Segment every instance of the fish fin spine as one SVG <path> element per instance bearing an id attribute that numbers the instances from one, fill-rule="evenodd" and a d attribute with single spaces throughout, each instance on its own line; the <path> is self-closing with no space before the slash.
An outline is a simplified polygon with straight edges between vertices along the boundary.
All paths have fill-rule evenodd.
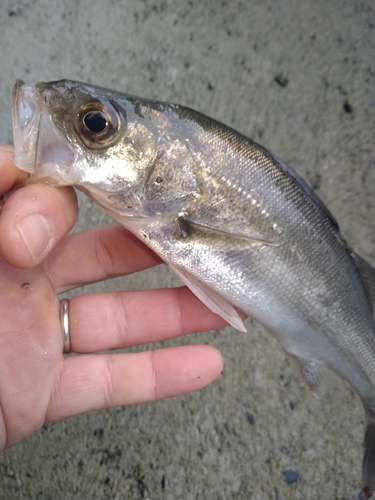
<path id="1" fill-rule="evenodd" d="M 323 396 L 327 389 L 335 383 L 337 378 L 334 372 L 324 364 L 311 359 L 309 360 L 303 358 L 293 353 L 285 351 L 288 357 L 296 369 L 299 376 L 306 385 L 309 391 L 313 393 L 318 399 Z"/>
<path id="2" fill-rule="evenodd" d="M 370 500 L 375 489 L 375 414 L 366 411 L 367 415 L 367 424 L 365 432 L 364 445 L 364 451 L 362 465 L 362 470 L 363 492 L 365 500 Z"/>

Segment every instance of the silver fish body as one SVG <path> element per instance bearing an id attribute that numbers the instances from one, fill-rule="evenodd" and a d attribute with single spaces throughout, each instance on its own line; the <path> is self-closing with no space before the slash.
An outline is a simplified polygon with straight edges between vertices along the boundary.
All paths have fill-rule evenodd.
<path id="1" fill-rule="evenodd" d="M 273 334 L 296 364 L 302 377 L 313 391 L 319 392 L 325 381 L 328 367 L 350 383 L 362 399 L 368 418 L 363 466 L 364 491 L 368 498 L 375 486 L 375 327 L 373 313 L 375 271 L 349 248 L 341 236 L 336 222 L 320 200 L 295 172 L 264 148 L 230 128 L 188 108 L 173 104 L 150 101 L 90 85 L 65 80 L 28 87 L 21 82 L 15 84 L 13 110 L 16 166 L 30 173 L 30 181 L 42 180 L 58 186 L 73 185 L 82 190 L 107 212 L 141 239 L 163 259 L 207 306 L 239 329 L 245 329 L 236 308 L 257 319 Z"/>

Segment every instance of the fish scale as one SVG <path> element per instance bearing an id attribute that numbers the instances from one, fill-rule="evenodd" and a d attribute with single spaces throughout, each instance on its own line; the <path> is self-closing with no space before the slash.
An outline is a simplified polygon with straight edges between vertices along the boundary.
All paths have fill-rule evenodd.
<path id="1" fill-rule="evenodd" d="M 261 146 L 230 128 L 195 111 L 175 104 L 156 102 L 74 81 L 63 80 L 58 82 L 40 83 L 33 87 L 16 82 L 13 95 L 13 116 L 16 166 L 30 174 L 27 182 L 43 181 L 56 186 L 72 185 L 78 188 L 159 255 L 209 308 L 237 328 L 245 330 L 236 308 L 258 320 L 275 336 L 311 390 L 320 394 L 329 378 L 328 368 L 350 383 L 362 399 L 367 419 L 362 475 L 365 498 L 369 499 L 375 487 L 375 326 L 374 322 L 375 270 L 350 249 L 340 234 L 337 222 L 309 186 L 286 164 Z"/>

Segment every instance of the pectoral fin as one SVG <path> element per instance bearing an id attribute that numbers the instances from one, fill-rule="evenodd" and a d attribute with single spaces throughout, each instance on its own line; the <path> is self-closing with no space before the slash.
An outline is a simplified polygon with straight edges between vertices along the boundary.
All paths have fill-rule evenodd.
<path id="1" fill-rule="evenodd" d="M 183 271 L 177 269 L 171 266 L 174 271 L 179 277 L 202 302 L 213 312 L 221 316 L 226 321 L 240 331 L 246 332 L 245 325 L 235 309 L 229 302 L 196 278 Z"/>
<path id="2" fill-rule="evenodd" d="M 224 238 L 222 237 L 238 240 L 243 240 L 244 243 L 252 245 L 280 246 L 280 243 L 276 241 L 272 241 L 264 239 L 255 234 L 254 235 L 238 232 L 239 231 L 233 232 L 215 225 L 211 225 L 183 216 L 179 217 L 179 222 L 182 234 L 186 237 L 192 234 L 201 233 L 210 234 L 213 236 Z"/>

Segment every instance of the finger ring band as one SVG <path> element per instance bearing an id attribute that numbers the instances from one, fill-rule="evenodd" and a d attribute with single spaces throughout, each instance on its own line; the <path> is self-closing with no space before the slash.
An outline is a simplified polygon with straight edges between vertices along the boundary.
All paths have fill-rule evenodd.
<path id="1" fill-rule="evenodd" d="M 63 340 L 63 353 L 70 353 L 71 351 L 70 335 L 69 324 L 69 299 L 62 299 L 60 303 L 60 309 L 61 325 Z"/>

